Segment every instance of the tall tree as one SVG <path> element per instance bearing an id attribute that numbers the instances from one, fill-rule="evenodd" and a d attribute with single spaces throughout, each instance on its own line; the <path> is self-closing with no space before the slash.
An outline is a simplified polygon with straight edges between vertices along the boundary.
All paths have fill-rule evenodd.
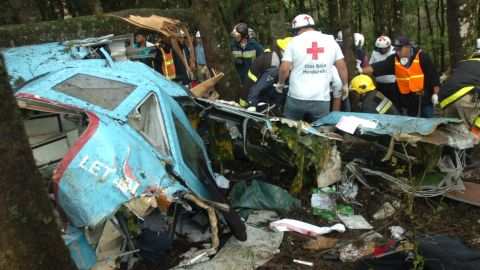
<path id="1" fill-rule="evenodd" d="M 344 0 L 339 0 L 340 4 L 342 8 L 341 13 L 341 26 L 343 37 L 343 50 L 349 73 L 349 78 L 353 78 L 355 70 L 355 63 L 356 65 L 354 50 L 353 31 L 352 27 L 353 23 L 352 9 L 353 9 L 352 1 Z"/>
<path id="2" fill-rule="evenodd" d="M 472 51 L 477 31 L 476 26 L 477 21 L 476 16 L 476 12 L 480 3 L 476 0 L 447 0 L 447 18 L 448 38 L 450 61 L 450 66 L 452 67 L 456 65 L 459 61 L 463 59 Z"/>
<path id="3" fill-rule="evenodd" d="M 0 115 L 0 238 L 0 269 L 30 270 L 35 269 L 64 270 L 75 269 L 71 261 L 69 253 L 63 242 L 53 213 L 53 209 L 48 196 L 45 183 L 36 168 L 24 127 L 11 90 L 7 82 L 7 78 L 2 59 L 0 59 L 0 107 L 3 111 Z"/>
<path id="4" fill-rule="evenodd" d="M 36 3 L 35 0 L 8 0 L 8 2 L 13 12 L 13 14 L 15 19 L 15 23 L 25 23 L 37 21 L 41 19 L 41 15 Z"/>
<path id="5" fill-rule="evenodd" d="M 219 4 L 217 0 L 197 0 L 192 2 L 192 9 L 194 14 L 202 14 L 203 16 L 197 20 L 198 26 L 202 35 L 202 39 L 208 64 L 212 68 L 225 73 L 225 77 L 217 84 L 217 89 L 223 99 L 232 100 L 237 100 L 242 90 L 240 79 L 233 63 L 233 57 L 230 48 L 230 38 L 227 29 L 223 22 Z M 208 20 L 203 19 L 208 17 Z"/>
<path id="6" fill-rule="evenodd" d="M 328 11 L 329 23 L 329 27 L 330 33 L 338 34 L 337 33 L 337 32 L 340 28 L 340 17 L 339 10 L 340 12 L 339 5 L 339 0 L 328 0 Z"/>
<path id="7" fill-rule="evenodd" d="M 381 0 L 373 0 L 373 20 L 375 36 L 379 36 L 383 34 L 388 34 L 388 29 L 389 29 L 388 25 L 387 16 L 385 16 L 385 13 L 387 9 L 387 1 Z"/>
<path id="8" fill-rule="evenodd" d="M 395 37 L 402 34 L 406 34 L 407 33 L 403 33 L 403 13 L 404 13 L 403 9 L 404 5 L 404 1 L 402 0 L 393 0 L 391 1 L 392 7 L 391 5 L 391 10 L 393 13 L 391 17 L 391 21 L 390 34 L 393 37 Z"/>
<path id="9" fill-rule="evenodd" d="M 438 68 L 439 64 L 439 63 L 438 59 L 440 54 L 438 51 L 438 46 L 436 46 L 436 38 L 432 20 L 429 2 L 430 1 L 424 0 L 424 7 L 427 19 L 427 25 L 429 33 L 429 38 L 431 46 L 433 57 L 433 61 Z"/>

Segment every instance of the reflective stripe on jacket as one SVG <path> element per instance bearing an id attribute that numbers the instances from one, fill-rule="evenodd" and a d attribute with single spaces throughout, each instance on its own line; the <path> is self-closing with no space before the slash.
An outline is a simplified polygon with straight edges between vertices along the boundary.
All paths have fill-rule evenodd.
<path id="1" fill-rule="evenodd" d="M 424 88 L 424 73 L 421 67 L 420 60 L 419 56 L 421 51 L 419 50 L 411 64 L 408 68 L 402 65 L 399 61 L 397 57 L 395 57 L 395 72 L 396 80 L 399 90 L 401 94 L 409 94 L 409 93 L 422 91 Z"/>
<path id="2" fill-rule="evenodd" d="M 163 57 L 162 70 L 163 74 L 167 79 L 172 80 L 176 78 L 176 70 L 173 57 L 173 51 L 167 52 L 165 52 L 163 48 L 160 48 Z"/>

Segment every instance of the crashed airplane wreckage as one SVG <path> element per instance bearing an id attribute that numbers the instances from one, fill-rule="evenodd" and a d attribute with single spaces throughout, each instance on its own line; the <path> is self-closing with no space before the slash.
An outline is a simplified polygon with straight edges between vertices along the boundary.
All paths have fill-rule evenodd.
<path id="1" fill-rule="evenodd" d="M 220 233 L 229 231 L 241 241 L 247 238 L 245 226 L 241 218 L 229 204 L 218 184 L 219 175 L 214 172 L 214 167 L 226 173 L 229 161 L 248 160 L 260 168 L 294 170 L 291 192 L 299 193 L 307 179 L 315 179 L 318 187 L 356 179 L 369 187 L 367 176 L 383 178 L 401 190 L 419 196 L 436 196 L 461 188 L 461 169 L 465 161 L 465 150 L 478 143 L 461 123 L 453 119 L 429 119 L 349 113 L 333 113 L 312 125 L 248 111 L 227 102 L 193 98 L 189 91 L 168 80 L 144 64 L 131 61 L 125 47 L 125 37 L 106 36 L 98 38 L 61 43 L 52 43 L 7 49 L 2 52 L 19 107 L 24 110 L 26 128 L 37 164 L 44 176 L 52 180 L 52 190 L 64 227 L 64 238 L 78 269 L 103 269 L 123 263 L 130 266 L 139 258 L 154 260 L 170 245 L 176 234 L 176 226 L 181 213 L 202 213 L 210 225 L 211 242 L 207 255 L 213 255 L 220 246 Z M 334 133 L 334 125 L 341 127 L 343 117 L 355 117 L 353 135 Z M 157 248 L 145 247 L 140 240 L 145 238 Z M 454 150 L 446 156 L 443 146 Z M 435 179 L 427 184 L 424 178 Z M 156 230 L 146 224 L 156 224 Z"/>

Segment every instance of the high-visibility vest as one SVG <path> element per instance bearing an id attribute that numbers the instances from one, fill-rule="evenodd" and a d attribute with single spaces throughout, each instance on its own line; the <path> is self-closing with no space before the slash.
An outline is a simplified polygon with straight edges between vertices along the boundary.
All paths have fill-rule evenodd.
<path id="1" fill-rule="evenodd" d="M 162 70 L 163 74 L 167 79 L 171 80 L 176 78 L 176 70 L 173 57 L 173 53 L 172 51 L 168 52 L 165 52 L 163 48 L 160 48 L 163 57 Z"/>
<path id="2" fill-rule="evenodd" d="M 395 73 L 397 85 L 401 94 L 408 94 L 412 92 L 418 92 L 424 90 L 424 74 L 421 66 L 419 57 L 420 51 L 418 51 L 412 63 L 408 68 L 402 65 L 395 56 Z"/>

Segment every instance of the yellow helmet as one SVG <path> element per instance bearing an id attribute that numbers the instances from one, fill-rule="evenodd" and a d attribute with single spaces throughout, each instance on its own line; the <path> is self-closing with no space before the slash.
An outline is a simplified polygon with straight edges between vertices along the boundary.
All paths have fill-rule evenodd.
<path id="1" fill-rule="evenodd" d="M 284 51 L 288 46 L 290 42 L 291 42 L 293 38 L 291 37 L 287 37 L 282 39 L 277 39 L 276 42 L 277 46 L 282 50 Z"/>
<path id="2" fill-rule="evenodd" d="M 372 79 L 367 75 L 362 74 L 356 76 L 351 80 L 351 84 L 350 88 L 359 94 L 364 94 L 371 91 L 375 90 L 376 88 Z"/>

